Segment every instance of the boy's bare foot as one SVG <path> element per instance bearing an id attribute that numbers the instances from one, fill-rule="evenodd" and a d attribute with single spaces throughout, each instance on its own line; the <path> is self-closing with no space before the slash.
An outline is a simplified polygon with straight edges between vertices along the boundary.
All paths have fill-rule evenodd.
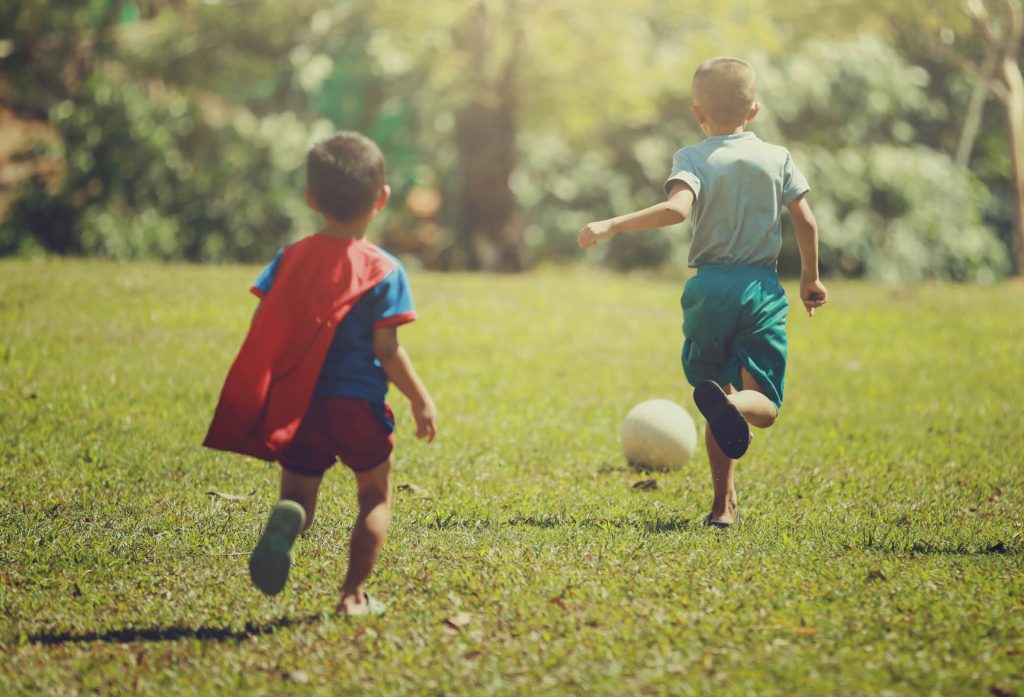
<path id="1" fill-rule="evenodd" d="M 336 611 L 347 616 L 376 615 L 380 615 L 385 612 L 386 606 L 381 602 L 372 597 L 367 593 L 364 592 L 360 594 L 350 593 L 343 593 L 341 599 L 336 607 Z"/>
<path id="2" fill-rule="evenodd" d="M 738 459 L 746 452 L 751 441 L 751 431 L 747 421 L 736 407 L 729 400 L 723 389 L 713 380 L 705 380 L 698 384 L 694 390 L 693 395 L 696 406 L 707 421 L 715 440 L 725 455 L 732 459 Z"/>
<path id="3" fill-rule="evenodd" d="M 711 512 L 705 518 L 703 522 L 703 526 L 722 528 L 727 528 L 739 522 L 738 505 L 736 494 L 733 490 L 725 499 L 724 504 L 717 501 L 713 503 Z"/>

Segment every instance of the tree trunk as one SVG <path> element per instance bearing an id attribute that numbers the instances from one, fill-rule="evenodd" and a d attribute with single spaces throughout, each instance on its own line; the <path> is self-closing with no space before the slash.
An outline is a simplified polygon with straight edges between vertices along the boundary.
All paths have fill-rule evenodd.
<path id="1" fill-rule="evenodd" d="M 975 80 L 955 156 L 955 162 L 958 168 L 965 170 L 969 168 L 971 155 L 980 130 L 985 104 L 991 91 L 988 82 L 991 78 L 996 67 L 996 53 L 995 49 L 990 49 L 983 63 L 980 73 L 980 77 Z"/>
<path id="2" fill-rule="evenodd" d="M 1016 271 L 1018 275 L 1024 273 L 1024 77 L 1015 56 L 1005 56 L 1002 67 L 1003 79 L 1006 87 L 1005 104 L 1013 177 L 1013 194 L 1014 228 L 1016 244 Z"/>
<path id="3" fill-rule="evenodd" d="M 486 4 L 481 2 L 471 12 L 466 22 L 456 33 L 456 45 L 464 50 L 473 73 L 467 76 L 469 95 L 467 103 L 457 111 L 455 122 L 458 159 L 462 176 L 461 227 L 461 246 L 469 269 L 492 271 L 522 271 L 530 264 L 525 238 L 525 222 L 509 183 L 515 163 L 515 148 L 517 132 L 518 86 L 516 67 L 520 29 L 513 27 L 514 36 L 508 55 L 498 58 L 494 55 L 493 24 L 488 18 Z M 509 12 L 515 14 L 511 2 Z"/>

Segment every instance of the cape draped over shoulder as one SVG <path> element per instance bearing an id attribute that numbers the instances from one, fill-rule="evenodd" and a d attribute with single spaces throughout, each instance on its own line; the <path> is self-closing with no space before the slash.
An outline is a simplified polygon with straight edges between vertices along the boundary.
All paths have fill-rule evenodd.
<path id="1" fill-rule="evenodd" d="M 372 243 L 361 239 L 341 239 L 315 234 L 284 248 L 271 289 L 264 298 L 235 360 L 228 373 L 203 446 L 233 452 L 273 461 L 294 437 L 309 405 L 324 361 L 338 325 L 358 300 L 395 268 L 394 262 Z"/>

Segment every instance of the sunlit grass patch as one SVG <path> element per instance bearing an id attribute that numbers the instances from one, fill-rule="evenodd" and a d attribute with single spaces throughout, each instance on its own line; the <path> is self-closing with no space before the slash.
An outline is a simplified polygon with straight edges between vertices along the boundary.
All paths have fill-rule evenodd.
<path id="1" fill-rule="evenodd" d="M 414 485 L 397 491 L 392 532 L 371 585 L 391 609 L 383 618 L 352 622 L 330 615 L 344 569 L 353 504 L 350 478 L 339 468 L 328 476 L 316 525 L 299 543 L 291 586 L 272 601 L 249 586 L 244 562 L 276 493 L 276 466 L 199 448 L 222 380 L 252 314 L 252 268 L 6 261 L 0 265 L 0 688 L 3 694 L 131 693 L 232 694 L 1012 694 L 1024 690 L 1020 645 L 1024 640 L 1024 459 L 1022 286 L 902 288 L 834 282 L 832 303 L 811 320 L 793 310 L 786 405 L 775 428 L 757 435 L 737 479 L 744 525 L 726 532 L 703 529 L 711 490 L 702 448 L 686 470 L 654 474 L 659 488 L 639 491 L 617 448 L 617 426 L 631 405 L 654 396 L 674 399 L 696 416 L 678 366 L 681 282 L 570 271 L 524 276 L 412 275 L 420 320 L 399 333 L 441 408 L 440 437 L 431 447 L 414 441 L 404 403 L 391 396 L 399 422 L 397 483 Z"/>

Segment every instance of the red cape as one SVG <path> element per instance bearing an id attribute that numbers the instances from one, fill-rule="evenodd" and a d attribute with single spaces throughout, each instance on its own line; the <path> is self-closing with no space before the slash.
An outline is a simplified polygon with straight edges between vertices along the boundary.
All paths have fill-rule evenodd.
<path id="1" fill-rule="evenodd" d="M 275 460 L 293 438 L 312 398 L 314 389 L 337 326 L 360 298 L 383 279 L 395 266 L 374 244 L 364 240 L 340 239 L 317 234 L 284 248 L 270 292 L 265 296 L 239 352 L 227 375 L 215 413 L 204 443 L 205 447 L 239 453 L 266 460 Z"/>

